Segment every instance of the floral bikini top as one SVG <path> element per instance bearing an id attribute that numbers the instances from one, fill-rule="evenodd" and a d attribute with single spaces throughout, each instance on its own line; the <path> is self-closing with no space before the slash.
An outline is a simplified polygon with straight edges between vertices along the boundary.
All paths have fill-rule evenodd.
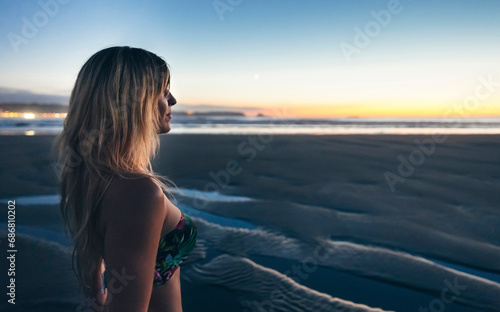
<path id="1" fill-rule="evenodd" d="M 153 286 L 157 286 L 165 284 L 179 267 L 182 262 L 187 258 L 194 248 L 196 244 L 197 229 L 190 217 L 181 212 L 181 216 L 180 220 L 174 229 L 160 238 L 155 267 L 154 274 Z M 102 290 L 107 287 L 107 283 L 106 270 L 102 277 Z"/>
<path id="2" fill-rule="evenodd" d="M 190 217 L 181 212 L 181 216 L 180 220 L 175 228 L 160 239 L 155 265 L 153 286 L 163 285 L 170 278 L 180 265 L 188 256 L 194 248 L 196 243 L 197 229 Z"/>

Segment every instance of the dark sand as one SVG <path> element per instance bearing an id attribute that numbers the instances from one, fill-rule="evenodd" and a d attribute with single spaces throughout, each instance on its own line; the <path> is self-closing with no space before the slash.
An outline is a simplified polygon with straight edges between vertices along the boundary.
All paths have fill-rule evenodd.
<path id="1" fill-rule="evenodd" d="M 259 199 L 263 205 L 240 204 L 236 210 L 232 203 L 211 204 L 200 208 L 214 213 L 244 220 L 273 229 L 285 231 L 292 237 L 310 237 L 319 236 L 388 248 L 498 274 L 500 270 L 500 165 L 500 137 L 492 135 L 449 136 L 444 143 L 435 144 L 435 148 L 404 182 L 396 184 L 394 193 L 390 189 L 384 176 L 387 171 L 397 174 L 401 156 L 406 159 L 418 148 L 414 141 L 432 138 L 429 136 L 331 136 L 285 135 L 261 137 L 236 135 L 163 135 L 160 155 L 154 161 L 155 170 L 171 178 L 178 187 L 212 191 L 217 190 L 224 194 L 240 195 Z M 57 178 L 54 169 L 56 155 L 49 150 L 55 136 L 0 136 L 0 198 L 9 199 L 18 196 L 58 194 Z M 48 274 L 64 266 L 64 276 L 69 276 L 66 265 L 68 257 L 45 261 L 37 268 L 47 274 L 37 278 L 27 277 L 19 283 L 34 283 L 41 286 L 20 287 L 19 293 L 25 292 L 27 297 L 18 296 L 18 302 L 31 301 L 39 297 L 55 300 L 66 298 L 57 294 L 58 289 L 72 288 L 75 280 Z M 194 285 L 183 281 L 183 303 L 185 311 L 198 311 L 199 306 L 205 307 L 204 311 L 236 311 L 238 305 L 231 292 L 225 288 L 207 285 Z M 18 214 L 18 225 L 32 226 L 57 233 L 62 230 L 57 209 L 39 209 L 35 206 L 29 206 L 29 213 Z M 369 305 L 393 309 L 391 304 L 383 305 L 385 298 L 375 297 L 381 293 L 375 290 L 371 296 L 368 289 L 359 290 L 374 298 Z M 277 270 L 290 266 L 272 258 L 254 257 Z M 307 282 L 320 291 L 325 291 L 331 281 L 320 282 L 322 274 Z M 242 172 L 234 175 L 228 174 L 227 164 L 235 160 Z M 353 301 L 358 298 L 336 290 L 340 298 Z M 20 260 L 20 270 L 31 265 L 28 259 Z M 60 308 L 49 311 L 62 311 L 69 303 L 59 301 Z M 29 311 L 47 311 L 42 308 L 37 310 L 29 304 Z M 433 297 L 422 293 L 424 302 Z M 338 277 L 345 273 L 328 273 Z M 254 138 L 258 144 L 249 145 Z"/>

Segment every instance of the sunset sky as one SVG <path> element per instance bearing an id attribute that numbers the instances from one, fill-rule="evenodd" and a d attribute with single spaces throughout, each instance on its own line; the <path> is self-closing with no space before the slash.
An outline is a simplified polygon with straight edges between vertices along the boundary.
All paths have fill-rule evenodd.
<path id="1" fill-rule="evenodd" d="M 469 116 L 500 115 L 500 1 L 496 0 L 412 0 L 363 1 L 359 0 L 277 1 L 264 0 L 176 1 L 132 1 L 122 0 L 86 1 L 70 0 L 12 1 L 0 0 L 0 101 L 33 93 L 43 102 L 50 94 L 67 98 L 80 68 L 91 55 L 102 48 L 117 45 L 128 45 L 147 49 L 165 58 L 172 71 L 172 92 L 180 102 L 178 109 L 190 109 L 189 105 L 208 105 L 227 106 L 227 110 L 239 109 L 250 115 L 259 113 L 272 114 L 278 111 L 288 115 L 314 117 L 433 116 L 460 115 Z"/>

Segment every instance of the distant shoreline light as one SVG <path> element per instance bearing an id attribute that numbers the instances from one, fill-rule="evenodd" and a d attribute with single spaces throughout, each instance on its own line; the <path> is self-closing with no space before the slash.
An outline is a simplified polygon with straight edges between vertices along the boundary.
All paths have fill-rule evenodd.
<path id="1" fill-rule="evenodd" d="M 0 117 L 5 118 L 22 118 L 26 119 L 45 118 L 65 118 L 67 115 L 67 113 L 43 113 L 21 112 L 16 112 L 4 111 L 0 113 Z"/>

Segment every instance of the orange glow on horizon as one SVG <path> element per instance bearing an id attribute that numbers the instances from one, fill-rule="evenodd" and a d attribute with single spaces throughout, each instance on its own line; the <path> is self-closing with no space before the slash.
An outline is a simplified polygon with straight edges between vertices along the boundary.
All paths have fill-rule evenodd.
<path id="1" fill-rule="evenodd" d="M 358 104 L 346 105 L 315 105 L 289 106 L 284 105 L 272 108 L 263 108 L 262 111 L 266 116 L 285 117 L 316 118 L 344 118 L 348 117 L 371 118 L 387 117 L 400 118 L 423 117 L 500 117 L 500 105 L 485 105 L 472 110 L 468 110 L 459 105 L 410 105 L 404 106 L 384 103 L 384 105 L 375 104 L 369 105 Z"/>

